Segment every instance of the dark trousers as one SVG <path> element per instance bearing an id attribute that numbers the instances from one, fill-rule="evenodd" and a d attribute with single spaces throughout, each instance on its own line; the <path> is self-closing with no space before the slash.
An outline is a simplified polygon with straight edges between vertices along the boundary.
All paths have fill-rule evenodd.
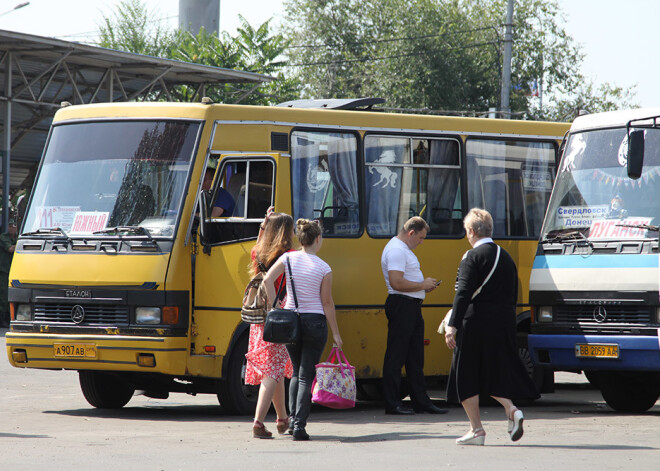
<path id="1" fill-rule="evenodd" d="M 385 305 L 385 310 L 388 321 L 388 328 L 387 347 L 384 360 L 383 373 L 383 385 L 386 410 L 391 410 L 401 405 L 400 394 L 401 368 L 405 366 L 413 408 L 423 408 L 431 404 L 430 399 L 427 394 L 423 368 L 424 364 L 424 322 L 421 312 L 421 302 L 410 297 L 390 294 L 387 299 Z"/>
<path id="2" fill-rule="evenodd" d="M 327 323 L 325 315 L 310 313 L 300 313 L 301 325 L 301 340 L 295 344 L 287 344 L 287 348 L 293 367 L 293 374 L 289 387 L 289 404 L 291 419 L 295 428 L 305 428 L 311 407 L 311 390 L 316 371 L 316 365 L 319 361 L 326 344 L 328 335 Z"/>

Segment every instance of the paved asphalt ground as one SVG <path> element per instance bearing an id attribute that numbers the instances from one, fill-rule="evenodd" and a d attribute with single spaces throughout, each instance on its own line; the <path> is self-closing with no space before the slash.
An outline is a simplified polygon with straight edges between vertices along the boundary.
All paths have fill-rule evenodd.
<path id="1" fill-rule="evenodd" d="M 383 413 L 382 403 L 359 403 L 354 410 L 334 411 L 314 405 L 307 430 L 313 439 L 309 442 L 292 442 L 288 436 L 267 440 L 251 439 L 251 417 L 224 416 L 214 396 L 173 395 L 166 401 L 137 396 L 119 412 L 93 409 L 82 397 L 76 372 L 13 369 L 5 359 L 0 359 L 0 395 L 3 405 L 0 415 L 0 471 L 11 470 L 121 471 L 126 470 L 303 470 L 307 471 L 398 470 L 660 470 L 660 402 L 645 414 L 632 415 L 620 414 L 607 407 L 598 392 L 590 387 L 582 375 L 563 373 L 557 374 L 557 392 L 525 406 L 525 434 L 520 442 L 511 443 L 506 432 L 506 420 L 500 407 L 484 407 L 482 413 L 487 435 L 485 447 L 462 447 L 455 444 L 456 439 L 468 430 L 468 424 L 462 408 L 453 408 L 445 415 L 390 416 Z M 440 405 L 445 392 L 434 389 L 430 394 Z M 0 330 L 0 347 L 5 351 L 4 330 Z M 267 426 L 274 431 L 274 416 L 268 416 Z"/>

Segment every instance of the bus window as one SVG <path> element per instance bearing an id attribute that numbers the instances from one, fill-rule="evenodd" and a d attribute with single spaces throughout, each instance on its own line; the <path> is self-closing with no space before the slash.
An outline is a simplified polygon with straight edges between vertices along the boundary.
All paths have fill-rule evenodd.
<path id="1" fill-rule="evenodd" d="M 214 208 L 222 207 L 223 211 L 220 217 L 212 217 L 208 225 L 207 244 L 213 244 L 236 241 L 256 237 L 259 225 L 267 210 L 273 203 L 273 185 L 274 169 L 272 160 L 258 159 L 243 159 L 237 160 L 224 160 L 219 177 L 211 192 L 207 214 L 212 215 Z"/>
<path id="2" fill-rule="evenodd" d="M 357 167 L 357 139 L 354 134 L 321 132 L 293 131 L 292 136 L 292 159 L 291 163 L 292 183 L 293 213 L 294 220 L 298 218 L 318 219 L 322 222 L 324 236 L 354 236 L 360 233 L 358 180 Z"/>
<path id="3" fill-rule="evenodd" d="M 468 179 L 468 204 L 470 208 L 479 207 L 487 209 L 493 217 L 493 237 L 520 237 L 539 238 L 542 221 L 549 198 L 556 169 L 555 162 L 555 145 L 549 142 L 514 141 L 477 139 L 469 138 L 466 143 Z"/>
<path id="4" fill-rule="evenodd" d="M 449 236 L 462 234 L 462 215 L 460 195 L 460 162 L 458 141 L 446 139 L 435 139 L 375 136 L 367 136 L 365 140 L 366 182 L 366 194 L 368 209 L 368 233 L 372 236 L 389 237 L 395 235 L 406 220 L 413 216 L 421 216 L 430 224 L 430 236 Z"/>
<path id="5" fill-rule="evenodd" d="M 153 236 L 172 237 L 186 188 L 186 182 L 199 128 L 199 123 L 160 120 L 126 121 L 76 123 L 54 126 L 39 178 L 33 192 L 33 203 L 26 216 L 24 231 L 30 232 L 56 226 L 71 236 L 85 235 L 115 227 L 143 227 Z M 95 220 L 95 224 L 85 224 L 90 220 Z"/>

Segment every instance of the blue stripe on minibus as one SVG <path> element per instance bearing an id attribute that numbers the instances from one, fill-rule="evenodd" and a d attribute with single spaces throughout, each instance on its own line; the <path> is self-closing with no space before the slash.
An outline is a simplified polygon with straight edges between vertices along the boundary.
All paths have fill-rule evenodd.
<path id="1" fill-rule="evenodd" d="M 659 259 L 657 254 L 593 254 L 586 256 L 575 254 L 577 255 L 563 255 L 537 256 L 534 261 L 533 265 L 533 269 L 555 269 L 578 268 L 659 268 Z"/>

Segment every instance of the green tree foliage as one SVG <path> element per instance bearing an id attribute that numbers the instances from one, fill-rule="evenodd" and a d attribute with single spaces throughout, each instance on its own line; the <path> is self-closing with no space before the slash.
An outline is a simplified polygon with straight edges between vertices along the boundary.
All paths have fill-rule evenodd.
<path id="1" fill-rule="evenodd" d="M 154 12 L 148 11 L 141 0 L 123 0 L 111 17 L 104 16 L 102 22 L 99 26 L 99 38 L 98 45 L 102 47 L 158 57 L 165 57 L 172 46 L 173 32 L 164 27 L 158 22 L 154 20 Z"/>
<path id="2" fill-rule="evenodd" d="M 241 16 L 241 26 L 237 30 L 237 34 L 234 38 L 224 32 L 220 37 L 208 33 L 203 29 L 196 35 L 181 30 L 177 32 L 170 54 L 171 58 L 184 61 L 262 74 L 275 78 L 271 81 L 260 85 L 255 89 L 255 84 L 227 84 L 208 87 L 205 94 L 217 102 L 268 105 L 292 99 L 298 96 L 298 84 L 295 80 L 285 77 L 282 70 L 286 63 L 281 58 L 288 44 L 281 34 L 270 35 L 270 19 L 255 29 Z M 189 87 L 182 87 L 180 91 L 180 99 L 187 100 L 193 92 Z"/>
<path id="3" fill-rule="evenodd" d="M 293 75 L 306 85 L 303 94 L 309 97 L 344 97 L 375 96 L 386 97 L 388 107 L 481 112 L 500 105 L 502 58 L 505 16 L 507 0 L 381 0 L 375 3 L 357 0 L 285 0 L 286 15 L 284 27 L 293 45 L 289 50 Z M 514 49 L 513 53 L 511 107 L 517 116 L 557 118 L 573 104 L 585 103 L 596 111 L 621 104 L 628 105 L 629 94 L 607 84 L 602 87 L 607 93 L 589 84 L 580 73 L 583 55 L 563 28 L 565 20 L 555 0 L 517 0 L 514 12 Z M 538 110 L 538 98 L 529 96 L 528 82 L 539 78 L 544 87 L 544 110 Z"/>
<path id="4" fill-rule="evenodd" d="M 221 84 L 208 86 L 203 93 L 216 102 L 270 105 L 298 97 L 299 83 L 293 79 L 285 77 L 282 70 L 287 64 L 282 58 L 288 43 L 282 34 L 271 34 L 270 19 L 254 29 L 243 17 L 235 37 L 223 32 L 220 37 L 202 30 L 196 35 L 180 30 L 169 30 L 160 26 L 154 19 L 157 15 L 147 9 L 142 0 L 123 0 L 112 17 L 104 17 L 99 30 L 99 46 L 120 50 L 235 70 L 245 71 L 268 75 L 274 79 L 259 85 L 251 84 Z M 182 101 L 189 101 L 195 98 L 195 89 L 182 84 L 170 91 L 173 98 Z"/>

